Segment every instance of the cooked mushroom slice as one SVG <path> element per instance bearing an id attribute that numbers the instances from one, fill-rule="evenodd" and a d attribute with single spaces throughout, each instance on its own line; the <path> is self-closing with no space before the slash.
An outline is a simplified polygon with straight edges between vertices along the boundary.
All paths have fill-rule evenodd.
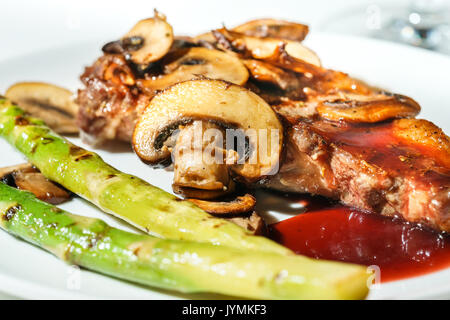
<path id="1" fill-rule="evenodd" d="M 195 40 L 195 39 L 189 36 L 174 36 L 174 40 L 172 46 L 170 50 L 172 51 L 185 48 L 198 47 L 198 45 Z"/>
<path id="2" fill-rule="evenodd" d="M 0 180 L 2 180 L 8 184 L 22 190 L 30 191 L 39 199 L 52 204 L 60 204 L 70 199 L 70 194 L 65 190 L 47 179 L 35 168 L 30 164 L 20 164 L 22 165 L 13 166 L 0 169 Z"/>
<path id="3" fill-rule="evenodd" d="M 344 120 L 350 122 L 359 122 L 372 123 L 394 118 L 415 117 L 420 111 L 420 105 L 412 99 L 408 97 L 399 95 L 387 95 L 383 94 L 367 95 L 345 94 L 321 98 L 322 102 L 317 107 L 317 111 L 320 116 L 326 119 L 336 121 Z"/>
<path id="4" fill-rule="evenodd" d="M 249 75 L 247 70 L 241 61 L 237 58 L 221 51 L 203 48 L 190 48 L 185 50 L 185 54 L 173 61 L 165 65 L 164 69 L 165 75 L 158 77 L 154 79 L 142 80 L 137 81 L 137 85 L 149 94 L 153 94 L 168 87 L 177 83 L 198 78 L 204 77 L 212 79 L 219 79 L 231 82 L 239 85 L 244 84 L 247 80 Z"/>
<path id="5" fill-rule="evenodd" d="M 171 146 L 172 143 L 165 143 L 169 148 L 173 148 L 172 155 L 174 163 L 174 175 L 173 188 L 174 192 L 190 198 L 212 199 L 230 193 L 234 191 L 235 183 L 231 178 L 228 171 L 227 163 L 233 163 L 237 161 L 237 155 L 233 160 L 234 151 L 228 151 L 224 150 L 223 142 L 224 130 L 212 122 L 194 121 L 191 125 L 180 126 L 174 146 Z M 201 139 L 196 139 L 196 134 L 200 135 Z"/>
<path id="6" fill-rule="evenodd" d="M 224 144 L 234 146 L 236 139 L 238 143 L 238 161 L 229 165 L 230 170 L 245 181 L 253 182 L 267 175 L 273 174 L 278 168 L 283 136 L 283 128 L 275 113 L 264 100 L 249 90 L 225 81 L 204 79 L 183 82 L 175 85 L 156 95 L 142 114 L 136 125 L 133 137 L 133 147 L 138 156 L 145 162 L 154 165 L 169 162 L 172 149 L 163 144 L 177 127 L 181 124 L 190 124 L 195 120 L 214 123 L 223 128 L 227 128 Z"/>
<path id="7" fill-rule="evenodd" d="M 234 28 L 232 30 L 249 36 L 266 38 L 266 37 L 296 41 L 300 42 L 304 40 L 308 33 L 309 29 L 307 25 L 280 20 L 274 19 L 260 19 L 249 21 Z"/>
<path id="8" fill-rule="evenodd" d="M 223 37 L 231 43 L 232 47 L 238 51 L 247 50 L 254 59 L 266 60 L 274 56 L 278 51 L 280 46 L 282 46 L 288 55 L 312 65 L 319 67 L 321 66 L 320 60 L 315 52 L 296 41 L 283 40 L 272 38 L 262 38 L 247 36 L 243 34 L 222 28 L 223 29 L 214 30 L 213 34 L 218 41 L 226 42 L 220 37 Z"/>
<path id="9" fill-rule="evenodd" d="M 214 36 L 211 31 L 210 31 L 198 35 L 193 38 L 196 42 L 205 41 L 211 43 L 216 42 L 216 38 Z"/>
<path id="10" fill-rule="evenodd" d="M 28 163 L 27 163 L 16 165 L 0 168 L 0 182 L 7 184 L 7 185 L 15 187 L 17 185 L 15 185 L 13 173 L 16 171 L 24 169 L 33 169 L 32 165 Z"/>
<path id="11" fill-rule="evenodd" d="M 266 232 L 266 226 L 264 221 L 262 217 L 257 214 L 256 212 L 253 212 L 249 214 L 249 215 L 226 218 L 225 219 L 236 224 L 241 227 L 247 230 L 253 234 L 256 235 L 264 235 Z"/>
<path id="12" fill-rule="evenodd" d="M 166 22 L 166 17 L 155 11 L 155 16 L 152 18 L 145 19 L 138 22 L 120 41 L 124 51 L 129 53 L 133 62 L 137 64 L 147 65 L 162 58 L 170 49 L 174 39 L 172 26 Z"/>
<path id="13" fill-rule="evenodd" d="M 242 61 L 249 71 L 251 75 L 255 80 L 264 82 L 268 82 L 273 84 L 284 90 L 288 90 L 298 88 L 301 86 L 298 75 L 293 72 L 279 68 L 268 63 L 263 61 L 251 59 L 246 59 Z"/>
<path id="14" fill-rule="evenodd" d="M 300 58 L 296 58 L 287 52 L 285 43 L 279 43 L 278 45 L 271 55 L 264 58 L 264 61 L 268 63 L 278 67 L 296 72 L 305 74 L 309 78 L 316 77 L 316 79 L 319 77 L 325 77 L 327 74 L 327 70 L 318 65 L 312 64 L 305 60 Z"/>
<path id="15" fill-rule="evenodd" d="M 68 90 L 51 84 L 38 82 L 21 82 L 13 85 L 6 91 L 6 97 L 18 104 L 22 108 L 34 116 L 42 119 L 55 131 L 62 134 L 77 134 L 79 130 L 75 122 L 75 117 L 78 111 L 78 106 L 72 99 L 72 93 Z"/>
<path id="16" fill-rule="evenodd" d="M 30 169 L 34 167 L 29 163 L 24 163 L 22 164 L 16 165 L 0 168 L 0 179 L 7 175 L 8 175 L 14 172 L 15 171 L 25 169 Z"/>
<path id="17" fill-rule="evenodd" d="M 232 215 L 241 214 L 253 211 L 256 204 L 256 200 L 253 196 L 249 194 L 245 194 L 244 196 L 239 196 L 234 199 L 230 201 L 208 201 L 196 199 L 187 199 L 192 202 L 208 213 L 216 215 Z"/>

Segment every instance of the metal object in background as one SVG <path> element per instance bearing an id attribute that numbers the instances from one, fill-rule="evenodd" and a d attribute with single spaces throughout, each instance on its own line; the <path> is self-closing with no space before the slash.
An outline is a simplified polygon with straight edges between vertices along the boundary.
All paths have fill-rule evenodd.
<path id="1" fill-rule="evenodd" d="M 366 36 L 403 43 L 436 51 L 450 55 L 450 1 L 446 0 L 410 0 L 408 6 L 386 6 L 374 4 L 365 7 L 355 8 L 340 12 L 331 17 L 327 18 L 326 22 L 322 23 L 321 30 L 323 31 Z"/>

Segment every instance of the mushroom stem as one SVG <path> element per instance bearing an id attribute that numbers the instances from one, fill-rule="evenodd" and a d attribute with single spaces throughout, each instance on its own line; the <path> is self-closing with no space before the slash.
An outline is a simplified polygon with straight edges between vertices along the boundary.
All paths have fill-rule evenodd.
<path id="1" fill-rule="evenodd" d="M 237 161 L 237 155 L 233 150 L 229 151 L 224 149 L 224 134 L 223 129 L 213 123 L 205 121 L 195 121 L 192 123 L 180 128 L 172 154 L 174 166 L 174 177 L 173 188 L 175 192 L 190 197 L 208 199 L 224 195 L 234 191 L 235 184 L 231 178 L 227 165 Z"/>

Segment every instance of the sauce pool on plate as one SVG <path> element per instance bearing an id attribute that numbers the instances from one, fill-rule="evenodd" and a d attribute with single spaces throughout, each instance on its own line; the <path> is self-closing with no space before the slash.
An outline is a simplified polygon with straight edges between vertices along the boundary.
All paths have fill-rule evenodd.
<path id="1" fill-rule="evenodd" d="M 369 266 L 375 265 L 380 268 L 381 281 L 386 282 L 425 274 L 450 267 L 450 237 L 444 234 L 431 231 L 418 225 L 409 223 L 402 220 L 359 211 L 355 209 L 336 204 L 329 204 L 321 207 L 311 198 L 305 197 L 298 201 L 306 205 L 309 211 L 271 225 L 271 238 L 291 249 L 296 253 L 319 259 L 335 260 L 356 263 Z"/>

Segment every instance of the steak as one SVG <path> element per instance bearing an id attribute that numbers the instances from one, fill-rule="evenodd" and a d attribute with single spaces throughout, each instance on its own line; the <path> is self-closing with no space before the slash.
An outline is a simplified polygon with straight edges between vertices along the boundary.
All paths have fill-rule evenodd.
<path id="1" fill-rule="evenodd" d="M 309 65 L 307 73 L 301 73 L 297 67 L 298 61 L 286 56 L 281 50 L 279 58 L 270 70 L 278 75 L 268 82 L 262 81 L 253 72 L 246 86 L 266 100 L 285 123 L 286 136 L 283 160 L 278 173 L 257 184 L 264 187 L 289 192 L 317 194 L 339 200 L 347 205 L 388 216 L 398 216 L 415 223 L 420 223 L 441 231 L 450 232 L 450 140 L 436 125 L 424 120 L 412 119 L 421 109 L 411 98 L 390 94 L 371 87 L 343 73 Z M 85 139 L 89 136 L 90 143 L 100 143 L 106 140 L 130 141 L 137 118 L 154 95 L 140 90 L 136 83 L 142 76 L 123 55 L 106 53 L 84 72 L 81 79 L 85 87 L 78 91 L 79 114 L 78 123 Z M 278 85 L 281 79 L 285 88 Z M 257 67 L 265 66 L 258 62 Z"/>
<path id="2" fill-rule="evenodd" d="M 447 136 L 433 124 L 425 120 L 411 119 L 401 119 L 388 122 L 371 124 L 358 124 L 336 123 L 324 121 L 298 121 L 288 129 L 285 160 L 278 173 L 266 182 L 265 187 L 287 192 L 308 193 L 320 195 L 336 199 L 347 205 L 388 216 L 400 216 L 409 221 L 426 225 L 437 230 L 450 232 L 450 142 Z"/>
<path id="3" fill-rule="evenodd" d="M 77 123 L 82 133 L 84 139 L 91 144 L 99 144 L 108 140 L 118 140 L 127 142 L 131 141 L 131 137 L 133 132 L 136 120 L 138 116 L 146 106 L 152 97 L 143 93 L 134 86 L 135 81 L 134 73 L 129 65 L 123 56 L 107 54 L 102 56 L 94 62 L 92 66 L 87 67 L 80 78 L 85 87 L 78 90 L 77 101 L 80 107 L 77 119 Z"/>

